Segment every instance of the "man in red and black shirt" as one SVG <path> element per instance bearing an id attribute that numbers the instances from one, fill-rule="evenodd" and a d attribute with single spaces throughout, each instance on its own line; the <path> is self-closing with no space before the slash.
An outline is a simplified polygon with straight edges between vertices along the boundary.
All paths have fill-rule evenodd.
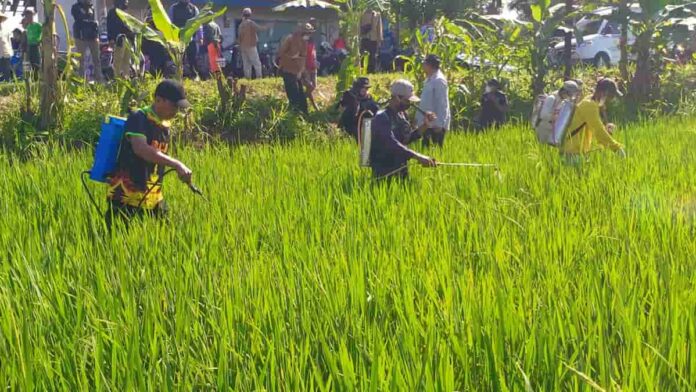
<path id="1" fill-rule="evenodd" d="M 110 226 L 114 216 L 119 216 L 127 219 L 132 217 L 146 214 L 160 216 L 167 212 L 162 192 L 162 179 L 166 167 L 172 167 L 178 174 L 180 179 L 187 184 L 191 183 L 192 171 L 181 162 L 167 155 L 170 137 L 169 121 L 175 117 L 179 110 L 190 107 L 183 87 L 180 83 L 170 80 L 164 80 L 156 87 L 154 104 L 132 113 L 128 118 L 125 125 L 125 134 L 122 140 L 116 169 L 112 177 L 108 194 L 110 208 L 107 214 L 107 225 Z"/>

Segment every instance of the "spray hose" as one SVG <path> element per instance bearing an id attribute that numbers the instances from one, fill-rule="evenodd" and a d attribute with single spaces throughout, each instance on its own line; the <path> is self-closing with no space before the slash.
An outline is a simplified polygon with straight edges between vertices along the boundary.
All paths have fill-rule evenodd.
<path id="1" fill-rule="evenodd" d="M 100 215 L 103 213 L 100 208 L 93 195 L 90 191 L 86 179 L 88 175 L 89 177 L 90 171 L 85 171 L 81 173 L 81 181 L 86 192 L 92 204 Z M 157 186 L 161 186 L 163 181 L 164 177 L 171 173 L 177 171 L 173 169 L 169 169 L 159 178 L 157 182 L 153 184 L 147 189 L 139 203 L 137 208 L 140 208 L 148 196 Z M 202 197 L 206 201 L 208 201 L 201 189 L 192 183 L 187 184 L 190 190 L 194 193 Z"/>

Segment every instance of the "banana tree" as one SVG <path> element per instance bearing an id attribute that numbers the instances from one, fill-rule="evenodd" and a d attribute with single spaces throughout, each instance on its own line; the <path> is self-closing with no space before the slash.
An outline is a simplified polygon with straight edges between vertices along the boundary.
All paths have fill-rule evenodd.
<path id="1" fill-rule="evenodd" d="M 177 68 L 177 75 L 179 79 L 183 79 L 183 59 L 186 48 L 201 26 L 223 15 L 226 11 L 226 7 L 216 12 L 212 11 L 212 6 L 209 4 L 204 7 L 197 16 L 189 20 L 183 28 L 178 27 L 172 23 L 163 5 L 160 0 L 149 0 L 149 4 L 151 8 L 153 21 L 158 31 L 153 30 L 145 23 L 137 19 L 124 11 L 117 9 L 116 12 L 123 22 L 133 31 L 137 34 L 142 34 L 144 38 L 154 41 L 162 43 L 168 51 Z"/>
<path id="2" fill-rule="evenodd" d="M 660 86 L 660 67 L 663 61 L 661 52 L 666 44 L 664 38 L 665 34 L 674 24 L 675 19 L 696 16 L 696 2 L 675 6 L 667 6 L 668 0 L 640 0 L 641 12 L 632 16 L 633 30 L 637 35 L 634 51 L 636 55 L 636 70 L 629 88 L 629 96 L 635 103 L 643 103 L 655 98 Z"/>
<path id="3" fill-rule="evenodd" d="M 531 31 L 533 38 L 531 50 L 531 72 L 533 76 L 532 86 L 533 96 L 537 96 L 543 92 L 545 87 L 545 79 L 549 69 L 548 60 L 548 55 L 549 49 L 553 35 L 556 29 L 563 25 L 564 20 L 574 18 L 583 10 L 566 10 L 566 5 L 562 3 L 551 7 L 551 0 L 535 0 L 529 7 L 531 15 Z"/>
<path id="4" fill-rule="evenodd" d="M 42 27 L 42 37 L 41 46 L 42 64 L 40 97 L 39 130 L 46 130 L 54 124 L 58 113 L 58 104 L 57 99 L 60 95 L 58 91 L 58 79 L 57 56 L 54 39 L 55 33 L 55 12 L 57 5 L 54 0 L 45 0 L 42 2 L 45 12 L 45 17 Z"/>
<path id="5" fill-rule="evenodd" d="M 383 11 L 387 8 L 387 0 L 336 0 L 333 2 L 341 7 L 341 18 L 340 22 L 341 36 L 345 38 L 349 52 L 349 54 L 343 63 L 339 72 L 337 86 L 337 91 L 342 91 L 348 89 L 356 78 L 360 76 L 364 67 L 361 60 L 360 43 L 360 22 L 363 12 L 368 9 Z"/>

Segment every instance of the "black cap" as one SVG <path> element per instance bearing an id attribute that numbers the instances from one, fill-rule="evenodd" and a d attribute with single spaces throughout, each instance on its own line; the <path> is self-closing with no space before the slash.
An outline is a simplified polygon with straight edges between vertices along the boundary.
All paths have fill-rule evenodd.
<path id="1" fill-rule="evenodd" d="M 441 65 L 441 59 L 438 55 L 431 54 L 425 57 L 424 63 L 432 66 L 439 69 Z"/>
<path id="2" fill-rule="evenodd" d="M 355 88 L 369 88 L 371 87 L 369 78 L 365 77 L 360 77 L 354 81 L 353 86 Z"/>
<path id="3" fill-rule="evenodd" d="M 490 79 L 487 83 L 488 86 L 495 87 L 499 89 L 501 88 L 501 86 L 500 82 L 496 79 Z"/>
<path id="4" fill-rule="evenodd" d="M 157 87 L 155 91 L 155 96 L 163 98 L 175 103 L 178 108 L 183 109 L 189 108 L 191 106 L 189 102 L 186 97 L 186 93 L 182 84 L 176 81 L 167 79 L 162 81 Z"/>
<path id="5" fill-rule="evenodd" d="M 605 92 L 617 97 L 621 97 L 624 95 L 620 91 L 617 84 L 614 80 L 608 78 L 604 78 L 599 80 L 596 87 L 596 91 L 600 91 Z"/>

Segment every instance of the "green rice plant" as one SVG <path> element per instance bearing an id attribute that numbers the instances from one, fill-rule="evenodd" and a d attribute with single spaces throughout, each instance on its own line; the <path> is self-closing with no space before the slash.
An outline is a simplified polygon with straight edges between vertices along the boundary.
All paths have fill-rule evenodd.
<path id="1" fill-rule="evenodd" d="M 487 134 L 449 134 L 444 148 L 427 151 L 443 162 L 488 162 L 497 164 L 501 174 L 479 169 L 413 167 L 407 184 L 375 184 L 359 165 L 356 147 L 350 140 L 236 146 L 210 144 L 205 148 L 179 147 L 174 153 L 190 166 L 209 201 L 195 197 L 172 177 L 165 180 L 165 192 L 172 211 L 167 221 L 142 220 L 108 234 L 81 187 L 78 175 L 90 165 L 91 151 L 48 148 L 24 163 L 0 153 L 0 340 L 0 387 L 11 390 L 393 390 L 561 391 L 630 390 L 690 391 L 696 387 L 696 240 L 696 121 L 693 117 L 651 120 L 618 129 L 618 140 L 630 139 L 627 160 L 598 150 L 580 168 L 562 166 L 555 151 L 537 144 L 530 129 L 513 125 Z"/>

